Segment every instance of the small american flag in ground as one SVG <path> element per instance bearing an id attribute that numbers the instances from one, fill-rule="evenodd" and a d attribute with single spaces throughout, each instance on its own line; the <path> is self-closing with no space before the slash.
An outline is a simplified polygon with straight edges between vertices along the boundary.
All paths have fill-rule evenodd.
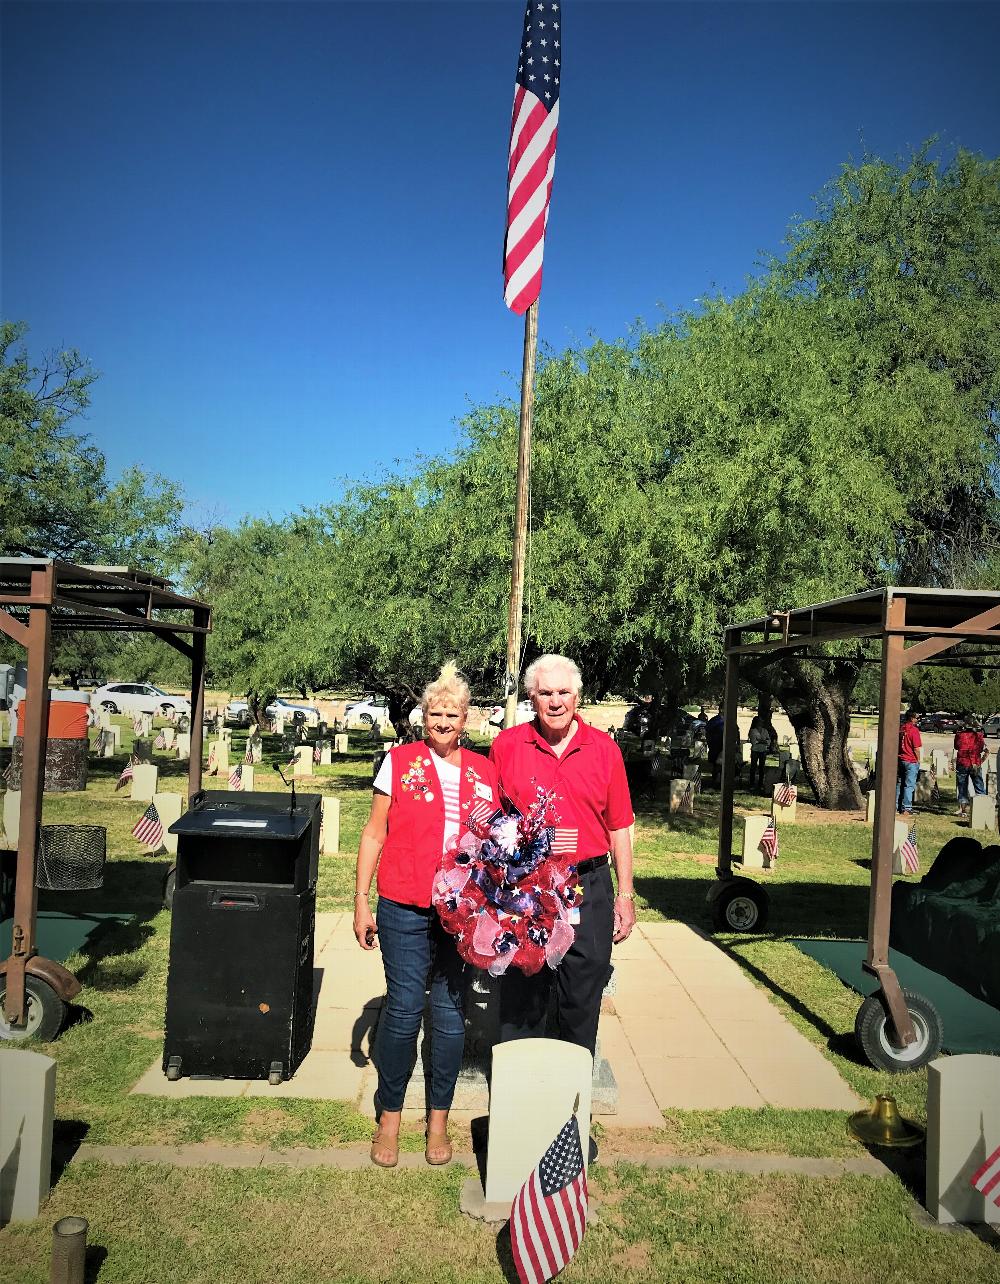
<path id="1" fill-rule="evenodd" d="M 155 850 L 162 846 L 163 836 L 163 826 L 158 812 L 154 804 L 151 803 L 133 828 L 132 834 L 139 842 Z"/>
<path id="2" fill-rule="evenodd" d="M 906 872 L 913 874 L 919 872 L 919 861 L 916 826 L 914 825 L 910 829 L 906 837 L 900 846 L 899 852 L 903 867 Z"/>
<path id="3" fill-rule="evenodd" d="M 549 838 L 551 855 L 570 855 L 575 854 L 577 848 L 579 831 L 575 828 L 548 827 L 546 831 Z"/>
<path id="4" fill-rule="evenodd" d="M 771 864 L 776 862 L 779 852 L 779 845 L 778 836 L 773 815 L 769 817 L 759 844 L 759 850 L 768 857 Z"/>
<path id="5" fill-rule="evenodd" d="M 516 77 L 509 152 L 507 227 L 504 254 L 505 303 L 517 314 L 523 314 L 540 295 L 544 242 L 553 178 L 558 127 L 561 71 L 561 11 L 559 2 L 540 3 L 528 0 Z"/>
<path id="6" fill-rule="evenodd" d="M 780 806 L 788 806 L 796 800 L 797 796 L 797 787 L 787 783 L 782 783 L 777 788 L 774 797 L 775 803 Z"/>
<path id="7" fill-rule="evenodd" d="M 128 782 L 133 779 L 133 768 L 137 760 L 133 756 L 126 764 L 123 769 L 116 784 L 116 792 L 125 787 Z"/>
<path id="8" fill-rule="evenodd" d="M 318 743 L 314 746 L 313 755 L 313 763 L 318 765 L 321 761 L 322 753 L 321 747 Z"/>
<path id="9" fill-rule="evenodd" d="M 217 775 L 219 770 L 218 763 L 218 756 L 216 747 L 213 745 L 210 750 L 208 759 L 207 770 L 209 775 Z"/>
<path id="10" fill-rule="evenodd" d="M 249 765 L 253 764 L 253 747 L 252 740 L 248 739 L 244 759 L 244 764 Z"/>
<path id="11" fill-rule="evenodd" d="M 133 731 L 135 736 L 141 736 L 143 729 L 143 722 L 142 718 L 138 716 L 134 716 L 132 720 Z"/>
<path id="12" fill-rule="evenodd" d="M 162 729 L 154 739 L 153 746 L 154 749 L 162 750 L 166 749 L 166 739 Z"/>
<path id="13" fill-rule="evenodd" d="M 229 776 L 229 789 L 241 792 L 244 788 L 242 777 L 242 764 L 238 764 L 231 769 Z"/>
<path id="14" fill-rule="evenodd" d="M 973 1187 L 1000 1207 L 1000 1146 L 987 1159 L 983 1165 L 975 1172 L 970 1180 Z"/>
<path id="15" fill-rule="evenodd" d="M 588 1193 L 577 1119 L 574 1115 L 569 1119 L 516 1196 L 511 1210 L 510 1233 L 514 1261 L 521 1284 L 546 1284 L 566 1266 L 582 1242 L 587 1223 Z"/>
<path id="16" fill-rule="evenodd" d="M 2 777 L 5 783 L 9 786 L 12 780 L 13 768 L 13 764 L 11 761 L 2 773 Z"/>

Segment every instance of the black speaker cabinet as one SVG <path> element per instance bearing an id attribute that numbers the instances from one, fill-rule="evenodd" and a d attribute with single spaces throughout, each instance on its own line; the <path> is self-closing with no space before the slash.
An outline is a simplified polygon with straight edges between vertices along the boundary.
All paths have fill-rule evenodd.
<path id="1" fill-rule="evenodd" d="M 290 813 L 286 796 L 258 795 L 205 794 L 170 830 L 178 835 L 177 882 L 173 900 L 163 1068 L 170 1080 L 182 1075 L 266 1079 L 274 1083 L 293 1075 L 311 1042 L 315 908 L 315 880 L 310 881 L 310 854 L 318 848 L 319 805 L 303 804 Z M 271 806 L 276 797 L 285 804 L 281 811 Z"/>

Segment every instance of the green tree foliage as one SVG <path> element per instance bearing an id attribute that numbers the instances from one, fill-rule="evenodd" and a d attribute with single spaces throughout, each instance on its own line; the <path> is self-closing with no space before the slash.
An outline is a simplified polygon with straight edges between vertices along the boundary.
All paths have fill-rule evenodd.
<path id="1" fill-rule="evenodd" d="M 4 477 L 0 510 L 0 556 L 54 556 L 69 560 L 130 566 L 161 573 L 172 567 L 183 509 L 179 488 L 158 476 L 149 477 L 137 468 L 128 469 L 116 480 L 108 479 L 104 455 L 83 434 L 72 431 L 70 425 L 90 405 L 90 389 L 98 374 L 75 348 L 53 354 L 34 365 L 23 342 L 28 329 L 23 323 L 1 322 L 0 327 L 0 471 Z M 140 644 L 123 635 L 59 633 L 55 639 L 53 660 L 56 672 L 103 677 L 126 664 L 123 650 Z M 21 655 L 3 640 L 3 654 Z"/>

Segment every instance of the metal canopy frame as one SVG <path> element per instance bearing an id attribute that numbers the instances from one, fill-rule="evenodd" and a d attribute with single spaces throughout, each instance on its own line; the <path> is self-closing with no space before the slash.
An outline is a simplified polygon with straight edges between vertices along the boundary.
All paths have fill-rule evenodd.
<path id="1" fill-rule="evenodd" d="M 941 655 L 966 640 L 1000 645 L 1000 592 L 886 587 L 729 626 L 723 634 L 726 663 L 724 710 L 725 720 L 717 875 L 722 879 L 732 879 L 732 844 L 739 665 L 742 657 L 794 652 L 809 657 L 811 648 L 833 641 L 869 638 L 881 642 L 881 672 L 875 814 L 872 850 L 867 953 L 863 968 L 878 979 L 892 1023 L 902 1047 L 914 1042 L 916 1035 L 897 977 L 888 962 L 890 925 L 897 755 L 903 670 Z"/>
<path id="2" fill-rule="evenodd" d="M 201 789 L 206 639 L 211 629 L 211 608 L 205 603 L 178 595 L 164 578 L 121 567 L 79 565 L 56 559 L 0 558 L 0 630 L 27 652 L 27 675 L 24 711 L 21 800 L 11 954 L 0 966 L 0 975 L 7 975 L 3 1014 L 13 1027 L 26 1024 L 25 975 L 30 972 L 48 983 L 64 1001 L 81 991 L 80 981 L 62 965 L 36 954 L 37 903 L 36 862 L 42 807 L 48 721 L 52 634 L 66 631 L 139 632 L 155 633 L 191 662 L 191 748 L 188 783 L 189 797 Z"/>

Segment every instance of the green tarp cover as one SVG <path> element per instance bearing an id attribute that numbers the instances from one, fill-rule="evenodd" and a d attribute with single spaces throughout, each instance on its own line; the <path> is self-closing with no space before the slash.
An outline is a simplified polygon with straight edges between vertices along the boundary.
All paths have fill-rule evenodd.
<path id="1" fill-rule="evenodd" d="M 921 994 L 935 1005 L 942 1019 L 944 1030 L 944 1048 L 951 1053 L 1000 1053 L 1000 1010 L 976 998 L 938 973 L 930 970 L 897 949 L 889 949 L 889 961 L 903 987 Z M 867 944 L 863 941 L 793 939 L 791 943 L 803 953 L 835 973 L 841 981 L 859 993 L 866 995 L 879 988 L 876 979 L 863 971 L 861 965 L 866 956 Z"/>
<path id="2" fill-rule="evenodd" d="M 129 913 L 105 913 L 73 914 L 51 911 L 39 911 L 37 918 L 36 946 L 38 954 L 57 962 L 63 962 L 104 930 L 110 930 L 112 924 L 131 922 L 136 916 Z M 0 922 L 0 961 L 8 957 L 11 949 L 12 919 L 7 918 Z"/>

